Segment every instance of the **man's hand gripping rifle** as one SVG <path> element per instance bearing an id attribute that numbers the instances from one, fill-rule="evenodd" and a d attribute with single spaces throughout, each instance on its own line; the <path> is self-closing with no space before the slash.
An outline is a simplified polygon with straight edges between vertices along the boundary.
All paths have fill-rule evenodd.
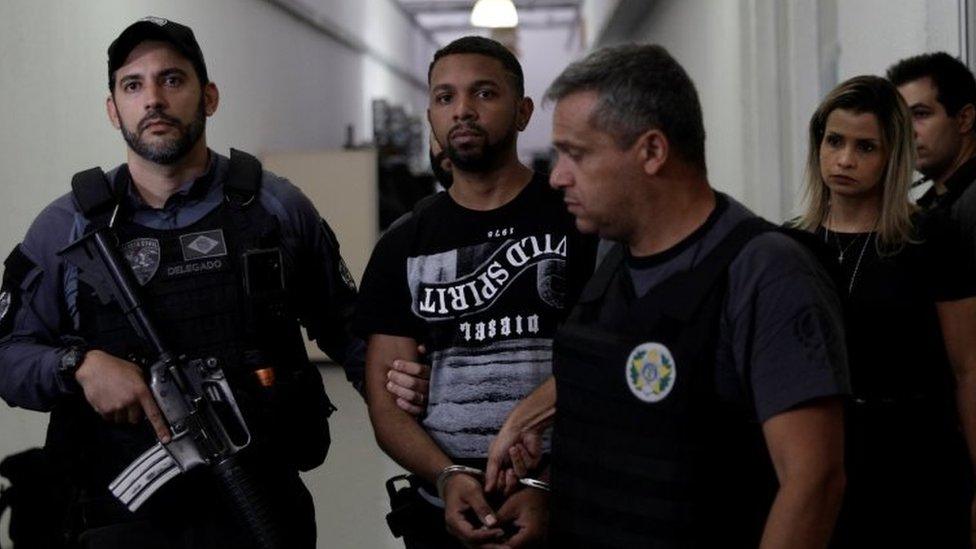
<path id="1" fill-rule="evenodd" d="M 79 269 L 79 277 L 94 288 L 103 302 L 116 301 L 135 330 L 157 357 L 150 369 L 150 389 L 173 435 L 168 444 L 157 443 L 126 468 L 109 486 L 112 493 L 131 510 L 135 511 L 158 489 L 178 474 L 200 466 L 210 466 L 259 548 L 276 548 L 282 545 L 268 505 L 252 478 L 239 462 L 238 455 L 251 441 L 250 433 L 220 365 L 214 358 L 187 361 L 167 347 L 144 307 L 131 268 L 120 258 L 114 234 L 106 227 L 87 234 L 60 253 Z"/>

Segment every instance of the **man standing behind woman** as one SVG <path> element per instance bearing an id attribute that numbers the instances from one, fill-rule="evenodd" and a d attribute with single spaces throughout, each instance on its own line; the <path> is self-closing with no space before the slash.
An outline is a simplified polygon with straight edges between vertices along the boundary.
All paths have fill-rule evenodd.
<path id="1" fill-rule="evenodd" d="M 817 234 L 837 256 L 840 295 L 846 300 L 845 320 L 853 396 L 847 413 L 846 460 L 848 487 L 833 543 L 837 547 L 892 547 L 896 546 L 969 547 L 969 504 L 972 494 L 965 444 L 954 409 L 953 371 L 958 377 L 974 370 L 976 323 L 976 286 L 970 265 L 951 264 L 958 242 L 936 219 L 920 217 L 907 197 L 915 158 L 910 114 L 894 86 L 880 77 L 858 76 L 839 85 L 824 100 L 810 121 L 806 189 L 808 205 L 799 225 Z"/>

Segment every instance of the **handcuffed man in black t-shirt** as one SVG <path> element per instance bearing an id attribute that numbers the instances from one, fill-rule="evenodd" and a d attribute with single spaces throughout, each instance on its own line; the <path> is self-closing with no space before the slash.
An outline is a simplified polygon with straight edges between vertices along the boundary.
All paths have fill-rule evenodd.
<path id="1" fill-rule="evenodd" d="M 706 175 L 702 116 L 696 90 L 682 67 L 660 46 L 634 45 L 600 50 L 565 69 L 546 94 L 555 103 L 553 141 L 559 155 L 549 182 L 562 191 L 579 229 L 620 243 L 606 255 L 553 342 L 554 385 L 544 384 L 513 411 L 492 447 L 493 461 L 556 404 L 552 452 L 552 517 L 549 542 L 558 547 L 825 547 L 843 494 L 843 429 L 840 397 L 850 392 L 838 299 L 826 273 L 806 248 L 727 196 L 712 190 Z"/>
<path id="2" fill-rule="evenodd" d="M 449 153 L 454 181 L 449 190 L 419 204 L 412 214 L 395 223 L 377 244 L 364 275 L 355 325 L 358 332 L 368 338 L 367 385 L 370 415 L 380 447 L 420 479 L 419 495 L 425 500 L 422 520 L 404 535 L 408 547 L 459 547 L 445 529 L 468 545 L 503 540 L 517 547 L 541 537 L 548 504 L 545 491 L 525 488 L 490 503 L 480 480 L 490 441 L 513 406 L 550 376 L 553 335 L 591 271 L 596 242 L 577 233 L 559 195 L 547 186 L 545 178 L 518 162 L 515 137 L 529 122 L 534 104 L 524 96 L 522 70 L 514 56 L 496 41 L 466 36 L 437 51 L 429 71 L 430 94 L 429 119 L 435 137 Z M 419 423 L 387 389 L 388 379 L 403 364 L 416 360 L 418 343 L 426 347 L 432 366 L 426 414 Z"/>

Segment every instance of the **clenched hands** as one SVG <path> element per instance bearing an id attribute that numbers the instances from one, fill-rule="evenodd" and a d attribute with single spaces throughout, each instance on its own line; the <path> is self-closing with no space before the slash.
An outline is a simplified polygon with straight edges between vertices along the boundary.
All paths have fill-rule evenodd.
<path id="1" fill-rule="evenodd" d="M 118 358 L 99 350 L 91 350 L 86 353 L 84 361 L 75 373 L 75 377 L 81 387 L 88 402 L 105 420 L 115 423 L 124 423 L 137 424 L 144 416 L 148 419 L 160 441 L 166 443 L 172 438 L 169 429 L 146 383 L 141 369 L 134 363 Z"/>

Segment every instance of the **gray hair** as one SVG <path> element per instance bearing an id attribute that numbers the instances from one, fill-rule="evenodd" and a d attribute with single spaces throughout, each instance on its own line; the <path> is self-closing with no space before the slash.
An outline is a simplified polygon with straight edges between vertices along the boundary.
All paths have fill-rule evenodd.
<path id="1" fill-rule="evenodd" d="M 644 133 L 652 129 L 658 129 L 664 133 L 676 155 L 705 172 L 704 142 L 705 136 L 700 103 L 694 84 L 679 63 L 661 45 L 631 44 L 596 50 L 584 58 L 569 65 L 548 88 L 545 98 L 550 101 L 558 101 L 577 92 L 593 91 L 598 94 L 599 99 L 590 121 L 592 126 L 613 135 L 618 146 L 625 148 L 630 146 Z"/>

